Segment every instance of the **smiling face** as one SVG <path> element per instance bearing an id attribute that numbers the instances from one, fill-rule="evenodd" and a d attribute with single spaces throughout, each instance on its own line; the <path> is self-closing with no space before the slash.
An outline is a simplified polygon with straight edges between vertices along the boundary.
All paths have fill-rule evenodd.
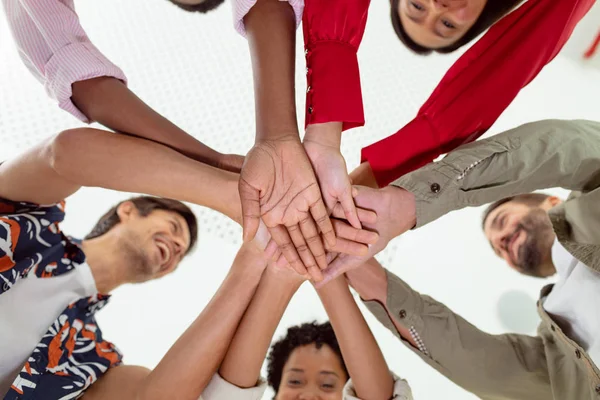
<path id="1" fill-rule="evenodd" d="M 417 44 L 430 49 L 439 49 L 452 45 L 465 35 L 474 24 L 482 13 L 488 0 L 399 0 L 397 12 L 406 34 Z"/>
<path id="2" fill-rule="evenodd" d="M 131 283 L 138 283 L 161 277 L 173 271 L 185 255 L 190 246 L 190 231 L 184 218 L 178 212 L 163 210 L 154 210 L 146 216 L 142 216 L 131 202 L 125 202 L 118 207 L 117 212 L 120 222 L 115 228 L 118 235 L 120 248 L 118 251 L 122 253 L 127 263 L 131 268 Z"/>
<path id="3" fill-rule="evenodd" d="M 279 388 L 275 400 L 341 400 L 343 396 L 343 388 L 349 378 L 344 371 L 339 357 L 328 345 L 324 344 L 319 348 L 313 343 L 295 348 L 285 363 Z"/>
<path id="4" fill-rule="evenodd" d="M 487 215 L 484 225 L 484 232 L 495 253 L 502 258 L 514 269 L 527 275 L 539 277 L 547 277 L 552 275 L 556 272 L 551 259 L 551 249 L 555 236 L 547 211 L 561 201 L 555 197 L 549 197 L 537 207 L 513 200 L 502 204 Z"/>

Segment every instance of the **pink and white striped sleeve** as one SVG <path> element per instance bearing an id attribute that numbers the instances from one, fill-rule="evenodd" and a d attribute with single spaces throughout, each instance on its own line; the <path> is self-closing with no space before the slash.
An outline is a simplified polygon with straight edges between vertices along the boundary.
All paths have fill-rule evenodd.
<path id="1" fill-rule="evenodd" d="M 102 76 L 114 77 L 126 83 L 126 78 L 123 72 L 100 52 L 91 42 L 82 28 L 72 0 L 2 0 L 9 25 L 21 58 L 29 70 L 44 86 L 48 95 L 58 102 L 59 107 L 65 110 L 84 122 L 90 121 L 71 101 L 72 83 Z"/>
<path id="2" fill-rule="evenodd" d="M 245 38 L 246 34 L 244 22 L 244 18 L 251 8 L 256 4 L 257 0 L 232 0 L 232 6 L 234 22 L 234 26 L 237 32 L 239 32 Z M 302 16 L 304 7 L 304 0 L 279 0 L 282 1 L 287 1 L 292 7 L 294 11 L 296 20 L 296 26 L 297 28 L 302 20 Z"/>

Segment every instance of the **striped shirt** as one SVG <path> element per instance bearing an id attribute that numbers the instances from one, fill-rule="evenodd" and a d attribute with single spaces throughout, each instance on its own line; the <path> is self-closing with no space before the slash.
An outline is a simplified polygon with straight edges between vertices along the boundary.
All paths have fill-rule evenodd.
<path id="1" fill-rule="evenodd" d="M 8 23 L 21 58 L 28 69 L 44 86 L 48 95 L 58 103 L 59 107 L 85 122 L 91 122 L 71 101 L 73 83 L 102 76 L 113 77 L 127 83 L 126 77 L 122 70 L 101 53 L 92 43 L 81 25 L 72 0 L 2 0 Z M 256 3 L 256 0 L 234 0 L 232 5 L 235 29 L 245 36 L 243 18 Z M 297 24 L 301 21 L 304 0 L 289 0 L 295 12 Z"/>

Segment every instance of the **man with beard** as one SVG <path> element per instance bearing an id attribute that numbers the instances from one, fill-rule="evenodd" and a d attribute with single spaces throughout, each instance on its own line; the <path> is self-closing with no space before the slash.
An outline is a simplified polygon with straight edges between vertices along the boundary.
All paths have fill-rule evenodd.
<path id="1" fill-rule="evenodd" d="M 119 286 L 157 279 L 173 272 L 197 241 L 197 221 L 191 210 L 177 199 L 211 208 L 241 222 L 241 209 L 237 186 L 239 175 L 198 162 L 163 145 L 144 139 L 87 128 L 80 128 L 63 132 L 0 164 L 0 397 L 6 400 L 85 398 L 89 400 L 106 399 L 198 398 L 218 367 L 259 281 L 269 255 L 264 227 L 254 241 L 245 243 L 225 280 L 211 301 L 154 370 L 122 363 L 122 355 L 115 346 L 104 338 L 95 318 L 96 313 L 107 304 L 110 294 Z M 148 194 L 121 202 L 106 212 L 82 241 L 66 235 L 60 227 L 65 215 L 65 199 L 85 186 Z M 367 253 L 367 244 L 377 241 L 377 235 L 334 222 L 339 237 L 335 249 L 356 254 Z M 133 333 L 143 343 L 147 336 L 143 328 Z M 374 221 L 376 214 L 361 212 L 364 221 Z M 364 243 L 355 243 L 364 235 Z"/>
<path id="2" fill-rule="evenodd" d="M 325 272 L 326 281 L 343 272 L 374 315 L 419 357 L 459 386 L 483 399 L 561 400 L 600 399 L 600 316 L 595 305 L 600 304 L 600 123 L 588 121 L 569 121 L 549 120 L 526 124 L 488 139 L 466 145 L 448 154 L 445 158 L 406 175 L 384 189 L 361 188 L 356 199 L 357 206 L 374 209 L 378 214 L 377 224 L 365 226 L 378 230 L 380 240 L 366 257 L 339 256 Z M 418 228 L 452 211 L 471 206 L 479 206 L 496 200 L 484 213 L 483 230 L 494 251 L 516 270 L 529 276 L 543 277 L 558 274 L 558 282 L 542 288 L 537 307 L 541 320 L 536 337 L 514 334 L 493 335 L 483 332 L 437 301 L 412 289 L 409 284 L 385 269 L 370 257 L 382 249 L 389 240 L 412 228 Z M 531 191 L 560 186 L 573 191 L 567 201 Z M 367 182 L 363 171 L 353 175 L 354 183 Z"/>

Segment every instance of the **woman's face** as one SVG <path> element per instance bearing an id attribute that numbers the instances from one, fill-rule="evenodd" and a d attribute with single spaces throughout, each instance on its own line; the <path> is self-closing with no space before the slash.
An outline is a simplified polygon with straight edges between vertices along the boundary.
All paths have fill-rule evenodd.
<path id="1" fill-rule="evenodd" d="M 451 45 L 461 38 L 473 25 L 481 14 L 488 0 L 399 0 L 397 11 L 405 31 L 410 38 L 419 45 L 432 49 L 442 48 Z"/>
<path id="2" fill-rule="evenodd" d="M 341 400 L 343 396 L 343 388 L 348 379 L 338 356 L 329 346 L 325 345 L 318 349 L 314 344 L 297 347 L 291 354 L 283 369 L 282 377 L 278 392 L 275 400 Z"/>

